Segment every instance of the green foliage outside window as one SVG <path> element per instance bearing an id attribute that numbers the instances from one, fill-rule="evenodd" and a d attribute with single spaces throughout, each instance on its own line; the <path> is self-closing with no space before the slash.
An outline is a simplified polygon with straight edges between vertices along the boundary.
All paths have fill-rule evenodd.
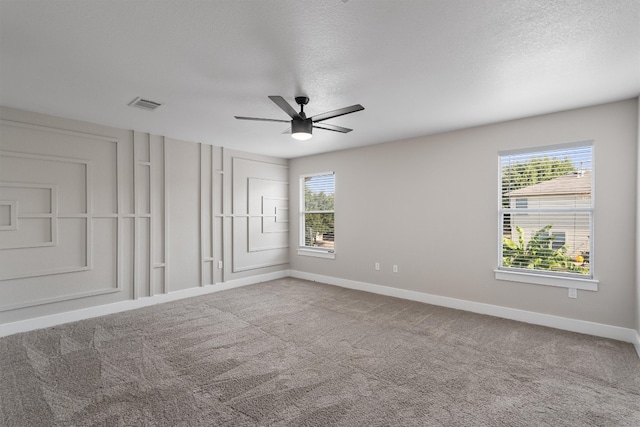
<path id="1" fill-rule="evenodd" d="M 333 233 L 334 227 L 334 194 L 327 194 L 322 191 L 318 192 L 314 192 L 305 186 L 305 211 L 315 213 L 305 213 L 305 246 L 317 246 L 317 236 Z M 315 211 L 332 211 L 330 212 L 313 212 Z"/>
<path id="2" fill-rule="evenodd" d="M 556 157 L 551 158 L 547 157 L 534 157 L 525 162 L 519 162 L 502 167 L 502 189 L 505 193 L 546 181 L 562 176 L 575 171 L 574 163 L 568 158 L 560 159 Z"/>
<path id="3" fill-rule="evenodd" d="M 567 248 L 565 245 L 557 249 L 553 249 L 552 243 L 555 237 L 550 231 L 553 225 L 548 225 L 535 232 L 531 239 L 525 244 L 524 237 L 524 233 L 521 227 L 516 226 L 516 230 L 518 234 L 518 241 L 516 242 L 509 238 L 503 237 L 503 253 L 502 265 L 506 267 L 579 273 L 584 274 L 589 274 L 589 269 L 577 263 L 570 257 L 566 254 Z"/>

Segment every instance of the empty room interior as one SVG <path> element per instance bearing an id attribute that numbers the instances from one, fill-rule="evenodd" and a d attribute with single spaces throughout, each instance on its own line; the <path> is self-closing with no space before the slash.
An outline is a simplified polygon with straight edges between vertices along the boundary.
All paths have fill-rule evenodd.
<path id="1" fill-rule="evenodd" d="M 0 0 L 0 426 L 640 426 L 640 1 L 356 0 L 300 1 Z"/>

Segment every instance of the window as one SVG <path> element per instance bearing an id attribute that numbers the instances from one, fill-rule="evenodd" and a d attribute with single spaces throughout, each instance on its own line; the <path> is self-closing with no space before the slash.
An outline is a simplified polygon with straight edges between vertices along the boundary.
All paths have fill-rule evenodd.
<path id="1" fill-rule="evenodd" d="M 300 181 L 301 192 L 300 197 L 300 241 L 298 254 L 331 258 L 335 257 L 334 203 L 335 185 L 335 176 L 333 172 L 301 176 Z"/>
<path id="2" fill-rule="evenodd" d="M 591 141 L 530 150 L 520 150 L 499 153 L 500 168 L 499 199 L 499 263 L 496 279 L 517 281 L 592 290 L 597 290 L 597 281 L 593 280 L 593 250 L 591 237 L 593 233 L 593 162 Z"/>

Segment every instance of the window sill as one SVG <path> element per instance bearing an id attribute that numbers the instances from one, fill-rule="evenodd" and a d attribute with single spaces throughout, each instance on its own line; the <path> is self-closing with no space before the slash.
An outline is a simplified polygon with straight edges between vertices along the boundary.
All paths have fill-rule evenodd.
<path id="1" fill-rule="evenodd" d="M 500 280 L 551 286 L 569 288 L 592 291 L 597 291 L 599 282 L 598 280 L 588 278 L 582 279 L 583 278 L 564 277 L 534 273 L 516 271 L 494 270 L 496 280 Z"/>
<path id="2" fill-rule="evenodd" d="M 299 248 L 297 254 L 302 256 L 306 256 L 322 258 L 329 259 L 335 259 L 335 253 L 333 250 L 331 251 L 320 249 L 303 248 Z"/>

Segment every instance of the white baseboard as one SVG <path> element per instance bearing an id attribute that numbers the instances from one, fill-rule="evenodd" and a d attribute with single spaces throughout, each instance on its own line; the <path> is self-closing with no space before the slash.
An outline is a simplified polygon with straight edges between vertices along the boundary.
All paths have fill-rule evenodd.
<path id="1" fill-rule="evenodd" d="M 87 308 L 4 324 L 0 325 L 0 337 L 53 326 L 80 320 L 121 312 L 182 299 L 226 290 L 287 277 L 292 277 L 383 295 L 478 313 L 544 326 L 628 342 L 633 344 L 640 358 L 640 334 L 636 330 L 510 308 L 390 287 L 293 270 L 282 270 L 276 272 L 232 280 L 218 284 L 192 288 L 135 300 L 130 300 Z"/>
<path id="2" fill-rule="evenodd" d="M 499 306 L 418 292 L 328 276 L 292 270 L 289 271 L 291 277 L 324 283 L 341 287 L 410 300 L 508 319 L 543 326 L 623 341 L 633 343 L 640 358 L 640 337 L 637 331 L 631 329 L 574 319 Z"/>
<path id="3" fill-rule="evenodd" d="M 276 272 L 263 274 L 200 287 L 196 287 L 134 300 L 129 300 L 45 316 L 0 325 L 0 337 L 28 331 L 50 327 L 76 321 L 135 309 L 182 299 L 226 290 L 259 283 L 282 278 L 289 276 L 289 270 L 282 270 Z"/>

